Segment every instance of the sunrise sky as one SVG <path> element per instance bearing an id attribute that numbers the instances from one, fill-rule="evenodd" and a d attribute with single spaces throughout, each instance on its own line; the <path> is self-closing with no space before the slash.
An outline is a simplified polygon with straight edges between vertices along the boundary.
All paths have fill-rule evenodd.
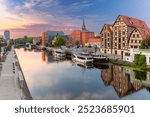
<path id="1" fill-rule="evenodd" d="M 40 36 L 42 31 L 51 30 L 61 30 L 65 32 L 65 34 L 68 34 L 75 29 L 81 29 L 82 21 L 83 17 L 84 18 L 88 29 L 95 32 L 95 33 L 99 33 L 102 27 L 105 23 L 113 23 L 116 18 L 119 14 L 134 17 L 143 20 L 150 26 L 150 0 L 0 0 L 0 35 L 3 34 L 4 29 L 7 29 L 11 31 L 11 38 L 22 37 L 25 35 L 32 36 Z"/>

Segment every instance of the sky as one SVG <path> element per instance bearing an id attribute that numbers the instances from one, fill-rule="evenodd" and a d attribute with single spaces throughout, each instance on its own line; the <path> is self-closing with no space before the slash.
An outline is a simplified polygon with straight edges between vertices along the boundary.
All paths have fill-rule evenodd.
<path id="1" fill-rule="evenodd" d="M 3 35 L 3 31 L 6 30 L 10 30 L 11 34 L 11 38 L 23 37 L 24 35 L 31 36 L 41 36 L 41 33 L 48 30 L 55 30 L 64 31 L 65 34 L 70 34 L 73 30 L 80 29 L 81 29 L 83 17 L 85 20 L 86 25 L 89 31 L 94 31 L 96 35 L 97 34 L 99 33 L 103 25 L 109 23 L 107 24 L 112 24 L 116 19 L 118 15 L 124 15 L 134 17 L 145 21 L 150 28 L 150 0 L 0 0 L 0 35 Z"/>

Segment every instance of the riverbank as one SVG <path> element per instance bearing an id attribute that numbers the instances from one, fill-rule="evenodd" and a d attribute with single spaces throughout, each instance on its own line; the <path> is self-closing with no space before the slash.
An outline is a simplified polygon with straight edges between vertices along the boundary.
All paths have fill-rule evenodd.
<path id="1" fill-rule="evenodd" d="M 146 65 L 146 67 L 142 66 L 137 66 L 133 63 L 126 62 L 121 60 L 110 60 L 110 63 L 108 64 L 112 64 L 121 66 L 125 67 L 132 68 L 132 70 L 145 71 L 149 71 L 150 69 L 150 67 L 149 69 Z"/>
<path id="2" fill-rule="evenodd" d="M 18 74 L 18 69 L 14 61 L 16 60 L 15 57 L 14 49 L 10 50 L 12 51 L 9 51 L 6 57 L 6 58 L 5 62 L 1 62 L 1 66 L 0 83 L 0 99 L 3 100 L 17 100 L 28 99 L 32 99 L 28 92 L 26 91 L 28 90 L 26 86 L 24 85 L 25 86 L 21 88 L 20 85 Z"/>

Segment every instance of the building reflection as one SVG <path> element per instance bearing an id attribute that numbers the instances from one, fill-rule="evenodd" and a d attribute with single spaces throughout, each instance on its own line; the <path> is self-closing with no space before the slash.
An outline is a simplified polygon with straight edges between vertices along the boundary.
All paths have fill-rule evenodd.
<path id="1" fill-rule="evenodd" d="M 50 63 L 57 62 L 58 63 L 65 60 L 64 56 L 63 58 L 61 58 L 59 56 L 59 58 L 55 56 L 54 57 L 51 53 L 43 51 L 42 54 L 42 60 L 46 63 Z"/>
<path id="2" fill-rule="evenodd" d="M 119 97 L 123 97 L 133 93 L 140 90 L 141 89 L 145 86 L 143 83 L 144 81 L 141 82 L 141 78 L 140 80 L 135 77 L 137 77 L 136 75 L 136 71 L 134 71 L 130 69 L 119 66 L 113 65 L 109 66 L 109 69 L 106 70 L 101 72 L 101 77 L 105 85 L 105 86 L 109 86 L 109 85 L 113 86 L 114 89 Z M 145 75 L 143 74 L 141 76 L 142 77 Z M 138 74 L 141 74 L 139 72 L 138 72 Z M 139 75 L 137 75 L 139 76 L 141 75 Z M 145 76 L 146 78 L 146 75 Z"/>
<path id="3" fill-rule="evenodd" d="M 54 61 L 52 55 L 47 52 L 44 52 L 43 50 L 42 55 L 42 60 L 47 63 L 53 62 Z"/>

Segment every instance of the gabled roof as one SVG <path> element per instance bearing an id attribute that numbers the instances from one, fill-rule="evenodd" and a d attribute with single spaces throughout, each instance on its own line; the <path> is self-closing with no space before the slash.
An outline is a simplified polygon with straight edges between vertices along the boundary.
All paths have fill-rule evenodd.
<path id="1" fill-rule="evenodd" d="M 119 17 L 121 17 L 127 26 L 134 27 L 135 29 L 133 31 L 137 29 L 141 35 L 143 39 L 144 38 L 145 39 L 149 34 L 150 36 L 150 30 L 148 26 L 145 22 L 145 21 L 137 19 L 138 18 L 128 17 L 130 16 L 119 15 L 116 20 L 114 24 L 112 25 L 114 25 Z"/>
<path id="2" fill-rule="evenodd" d="M 148 25 L 145 23 L 146 22 L 132 17 L 120 15 L 118 16 L 121 16 L 125 23 L 129 26 L 133 26 L 137 28 L 139 27 L 140 28 L 144 28 L 148 29 Z"/>
<path id="3" fill-rule="evenodd" d="M 112 31 L 112 24 L 104 24 L 104 25 L 101 31 L 100 30 L 100 34 L 101 34 L 104 28 L 107 27 L 108 27 L 108 29 L 111 33 Z"/>
<path id="4" fill-rule="evenodd" d="M 150 37 L 150 29 L 138 28 L 136 28 L 139 32 L 141 35 L 143 39 L 146 39 L 149 35 Z"/>

